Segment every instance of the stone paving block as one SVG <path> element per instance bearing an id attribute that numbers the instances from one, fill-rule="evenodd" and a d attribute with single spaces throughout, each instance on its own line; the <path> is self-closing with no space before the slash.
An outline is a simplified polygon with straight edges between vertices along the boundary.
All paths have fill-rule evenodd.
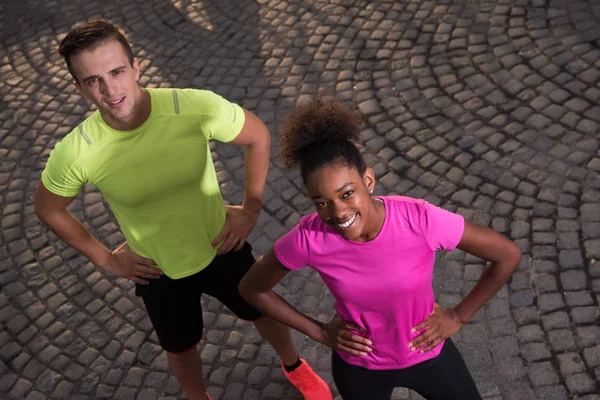
<path id="1" fill-rule="evenodd" d="M 506 399 L 514 400 L 526 398 L 534 398 L 534 393 L 532 389 L 530 384 L 525 380 L 513 380 L 505 385 L 505 391 L 504 395 Z"/>
<path id="2" fill-rule="evenodd" d="M 544 386 L 551 385 L 559 383 L 559 379 L 557 374 L 550 362 L 544 361 L 546 362 L 533 363 L 528 365 L 527 369 L 528 375 L 534 387 Z"/>
<path id="3" fill-rule="evenodd" d="M 504 382 L 509 382 L 518 380 L 524 377 L 526 372 L 522 361 L 518 358 L 512 357 L 514 358 L 510 358 L 499 360 L 496 366 L 496 368 Z"/>
<path id="4" fill-rule="evenodd" d="M 592 378 L 586 373 L 580 373 L 566 378 L 566 384 L 570 392 L 574 394 L 582 393 L 588 393 L 595 389 L 596 384 Z"/>
<path id="5" fill-rule="evenodd" d="M 564 290 L 581 290 L 586 288 L 587 282 L 587 277 L 584 271 L 576 270 L 572 270 L 561 273 L 561 280 L 562 286 Z"/>
<path id="6" fill-rule="evenodd" d="M 25 400 L 42 400 L 46 399 L 46 396 L 43 394 L 39 392 L 35 391 L 31 391 L 25 398 Z"/>
<path id="7" fill-rule="evenodd" d="M 511 296 L 511 305 L 515 308 L 531 306 L 534 300 L 534 293 L 530 290 L 524 290 L 513 293 Z"/>
<path id="8" fill-rule="evenodd" d="M 134 400 L 137 393 L 137 389 L 129 388 L 122 387 L 118 388 L 114 396 L 115 399 L 122 400 Z"/>
<path id="9" fill-rule="evenodd" d="M 542 316 L 542 324 L 545 331 L 547 331 L 558 328 L 568 328 L 570 323 L 569 317 L 567 313 L 563 311 L 559 311 L 553 313 Z"/>
<path id="10" fill-rule="evenodd" d="M 521 343 L 527 343 L 532 342 L 539 341 L 543 340 L 543 332 L 539 325 L 526 325 L 528 326 L 523 326 L 519 328 L 517 334 L 518 338 Z"/>
<path id="11" fill-rule="evenodd" d="M 583 350 L 583 353 L 586 364 L 589 368 L 594 368 L 600 365 L 600 345 L 597 346 L 588 348 L 587 348 Z"/>
<path id="12" fill-rule="evenodd" d="M 571 331 L 566 329 L 559 329 L 555 330 L 548 331 L 548 338 L 551 346 L 554 350 L 558 352 L 567 351 L 571 351 L 576 349 L 575 341 L 573 335 Z"/>
<path id="13" fill-rule="evenodd" d="M 131 284 L 102 273 L 40 225 L 31 204 L 32 193 L 53 145 L 93 110 L 71 87 L 68 73 L 58 58 L 45 56 L 56 51 L 46 38 L 64 34 L 70 25 L 102 13 L 115 20 L 124 20 L 142 64 L 142 84 L 157 87 L 188 85 L 214 90 L 252 110 L 267 123 L 275 139 L 282 120 L 296 102 L 308 99 L 321 87 L 335 88 L 335 98 L 352 101 L 367 115 L 359 148 L 377 174 L 377 195 L 396 194 L 420 197 L 466 216 L 467 220 L 489 226 L 515 240 L 525 256 L 511 282 L 456 336 L 471 347 L 488 346 L 494 359 L 524 360 L 526 373 L 507 381 L 501 377 L 519 369 L 517 362 L 507 363 L 502 371 L 475 372 L 477 383 L 487 399 L 594 397 L 586 388 L 598 379 L 597 367 L 565 373 L 559 357 L 570 353 L 595 360 L 597 305 L 600 286 L 598 231 L 599 187 L 596 135 L 599 129 L 597 80 L 600 52 L 592 46 L 599 37 L 593 18 L 596 12 L 574 3 L 562 8 L 537 0 L 528 7 L 515 1 L 492 6 L 477 4 L 469 10 L 439 3 L 405 4 L 383 1 L 365 9 L 351 2 L 316 4 L 328 12 L 307 12 L 297 4 L 260 2 L 244 8 L 225 2 L 145 4 L 143 18 L 136 3 L 118 5 L 89 2 L 83 10 L 69 7 L 61 0 L 53 6 L 61 11 L 61 20 L 35 17 L 46 9 L 11 9 L 0 49 L 0 73 L 7 78 L 0 87 L 0 104 L 7 105 L 0 115 L 0 156 L 7 159 L 0 170 L 0 190 L 6 203 L 0 221 L 6 246 L 0 246 L 0 283 L 7 298 L 0 298 L 0 320 L 6 324 L 5 335 L 0 334 L 3 359 L 8 354 L 13 374 L 0 380 L 0 398 L 21 378 L 35 385 L 20 397 L 37 400 L 68 392 L 69 399 L 100 398 L 179 398 L 183 394 L 173 379 L 161 382 L 168 366 Z M 214 376 L 213 398 L 300 398 L 271 374 L 260 385 L 248 390 L 247 374 L 255 367 L 277 368 L 274 354 L 266 349 L 259 336 L 246 336 L 216 301 L 206 303 L 205 342 L 201 348 L 208 376 Z M 260 254 L 313 207 L 300 190 L 304 186 L 297 174 L 284 172 L 273 150 L 264 212 L 250 240 Z M 69 209 L 111 247 L 124 239 L 99 192 L 89 184 Z M 480 264 L 453 252 L 450 256 L 463 264 L 434 271 L 438 298 L 456 305 L 481 274 Z M 210 147 L 226 201 L 241 202 L 244 175 L 243 158 L 239 149 L 222 145 Z M 333 302 L 323 301 L 319 276 L 313 275 L 288 288 L 294 305 L 309 309 L 318 303 L 321 315 L 333 310 Z M 60 381 L 52 391 L 34 388 L 41 372 L 34 362 L 53 362 Z M 139 387 L 119 387 L 120 373 L 134 366 L 147 372 Z M 228 15 L 218 21 L 218 37 L 205 26 L 216 15 Z M 542 339 L 532 340 L 527 334 L 530 325 L 539 327 Z M 328 369 L 328 361 L 306 350 L 307 357 Z M 560 383 L 548 378 L 547 362 L 556 369 Z M 394 398 L 420 398 L 407 390 L 396 393 Z M 264 27 L 274 30 L 266 36 L 255 32 Z M 19 28 L 19 44 L 10 32 Z M 486 357 L 467 356 L 483 364 Z M 35 20 L 36 29 L 23 29 Z M 85 366 L 76 362 L 84 354 Z"/>
<path id="14" fill-rule="evenodd" d="M 46 395 L 50 395 L 53 391 L 61 378 L 59 374 L 49 369 L 42 372 L 38 377 L 35 382 L 35 388 L 39 391 L 46 394 Z"/>
<path id="15" fill-rule="evenodd" d="M 575 331 L 576 333 L 576 339 L 579 347 L 590 347 L 595 345 L 600 342 L 600 327 L 592 325 L 593 326 L 587 326 L 577 327 Z"/>
<path id="16" fill-rule="evenodd" d="M 522 346 L 521 352 L 523 357 L 526 361 L 531 362 L 550 358 L 551 354 L 546 344 L 542 342 L 535 342 L 533 343 L 528 343 Z"/>
<path id="17" fill-rule="evenodd" d="M 598 317 L 599 313 L 598 307 L 592 306 L 586 307 L 576 307 L 571 310 L 571 317 L 574 322 L 578 324 L 591 323 L 596 322 Z"/>
<path id="18" fill-rule="evenodd" d="M 558 286 L 556 278 L 552 275 L 546 274 L 536 275 L 533 279 L 534 285 L 539 292 L 554 292 L 558 290 Z"/>
<path id="19" fill-rule="evenodd" d="M 549 312 L 557 310 L 565 306 L 564 301 L 562 295 L 559 293 L 550 293 L 546 294 L 541 294 L 538 298 L 538 305 L 540 309 L 544 312 Z"/>
<path id="20" fill-rule="evenodd" d="M 51 394 L 52 398 L 63 399 L 69 399 L 71 395 L 72 390 L 73 390 L 75 385 L 72 383 L 65 381 L 60 381 L 53 393 Z"/>
<path id="21" fill-rule="evenodd" d="M 557 385 L 552 386 L 545 386 L 538 389 L 536 391 L 537 398 L 543 399 L 554 400 L 564 400 L 568 399 L 567 391 L 563 386 Z"/>

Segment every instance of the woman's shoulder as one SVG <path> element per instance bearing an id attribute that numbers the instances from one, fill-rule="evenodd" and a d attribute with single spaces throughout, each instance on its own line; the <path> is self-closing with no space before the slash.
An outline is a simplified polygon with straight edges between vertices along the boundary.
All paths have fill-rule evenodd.
<path id="1" fill-rule="evenodd" d="M 300 229 L 306 232 L 313 232 L 322 231 L 326 225 L 316 212 L 311 213 L 300 218 L 298 225 Z"/>
<path id="2" fill-rule="evenodd" d="M 381 198 L 384 202 L 386 204 L 386 208 L 392 211 L 403 213 L 420 212 L 421 209 L 429 204 L 428 202 L 422 199 L 418 199 L 404 196 L 395 195 L 393 196 L 382 196 Z"/>

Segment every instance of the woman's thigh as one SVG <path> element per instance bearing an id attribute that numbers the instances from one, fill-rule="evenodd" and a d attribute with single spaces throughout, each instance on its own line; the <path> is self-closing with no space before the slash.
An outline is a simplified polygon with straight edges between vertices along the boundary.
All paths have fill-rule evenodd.
<path id="1" fill-rule="evenodd" d="M 447 338 L 441 353 L 435 358 L 402 370 L 396 370 L 394 374 L 393 385 L 406 387 L 416 391 L 428 400 L 480 400 L 481 398 L 473 379 L 459 351 L 451 340 Z"/>
<path id="2" fill-rule="evenodd" d="M 390 400 L 393 389 L 393 381 L 388 371 L 377 371 L 351 365 L 347 363 L 338 355 L 336 350 L 332 350 L 332 372 L 334 381 L 343 400 Z"/>

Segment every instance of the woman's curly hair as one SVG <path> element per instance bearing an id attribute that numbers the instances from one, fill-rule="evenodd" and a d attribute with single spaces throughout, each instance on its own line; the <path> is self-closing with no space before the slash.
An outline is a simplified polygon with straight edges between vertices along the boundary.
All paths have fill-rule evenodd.
<path id="1" fill-rule="evenodd" d="M 358 111 L 351 109 L 341 102 L 326 97 L 327 92 L 319 92 L 314 100 L 299 106 L 283 120 L 279 156 L 285 167 L 290 169 L 300 165 L 301 173 L 304 183 L 311 173 L 322 166 L 338 162 L 350 167 L 356 168 L 360 175 L 364 174 L 366 167 L 362 156 L 352 141 L 359 140 L 361 132 L 362 116 Z"/>

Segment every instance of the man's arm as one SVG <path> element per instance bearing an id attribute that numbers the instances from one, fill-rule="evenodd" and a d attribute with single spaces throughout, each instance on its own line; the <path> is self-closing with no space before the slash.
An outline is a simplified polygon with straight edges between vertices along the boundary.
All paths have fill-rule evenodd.
<path id="1" fill-rule="evenodd" d="M 40 181 L 34 196 L 34 210 L 41 221 L 45 224 L 61 239 L 88 258 L 97 266 L 115 274 L 142 284 L 148 283 L 144 278 L 154 279 L 160 277 L 161 273 L 159 269 L 146 267 L 154 264 L 153 261 L 136 255 L 130 251 L 125 243 L 112 252 L 103 245 L 90 234 L 77 218 L 72 215 L 67 209 L 68 205 L 72 202 L 75 197 L 62 197 L 51 193 Z"/>
<path id="2" fill-rule="evenodd" d="M 270 152 L 270 136 L 269 131 L 265 124 L 256 116 L 244 108 L 245 122 L 239 135 L 229 143 L 241 146 L 245 146 L 245 180 L 246 180 L 243 206 L 244 210 L 258 214 L 260 213 L 262 206 L 262 200 L 269 166 Z"/>
<path id="3" fill-rule="evenodd" d="M 270 150 L 270 135 L 267 127 L 260 119 L 250 112 L 244 109 L 245 122 L 238 136 L 229 143 L 245 147 L 245 192 L 242 206 L 237 206 L 228 207 L 227 223 L 221 232 L 211 244 L 215 246 L 224 241 L 218 253 L 223 254 L 233 249 L 238 250 L 242 248 L 247 237 L 255 225 L 261 210 L 264 191 L 269 164 Z"/>
<path id="4" fill-rule="evenodd" d="M 56 235 L 76 250 L 84 255 L 92 261 L 97 266 L 105 265 L 110 257 L 111 251 L 104 246 L 93 237 L 86 229 L 77 218 L 76 218 L 66 209 L 76 197 L 64 197 L 56 195 L 51 192 L 40 182 L 36 190 L 34 197 L 34 208 L 35 212 L 42 222 L 48 226 Z"/>

